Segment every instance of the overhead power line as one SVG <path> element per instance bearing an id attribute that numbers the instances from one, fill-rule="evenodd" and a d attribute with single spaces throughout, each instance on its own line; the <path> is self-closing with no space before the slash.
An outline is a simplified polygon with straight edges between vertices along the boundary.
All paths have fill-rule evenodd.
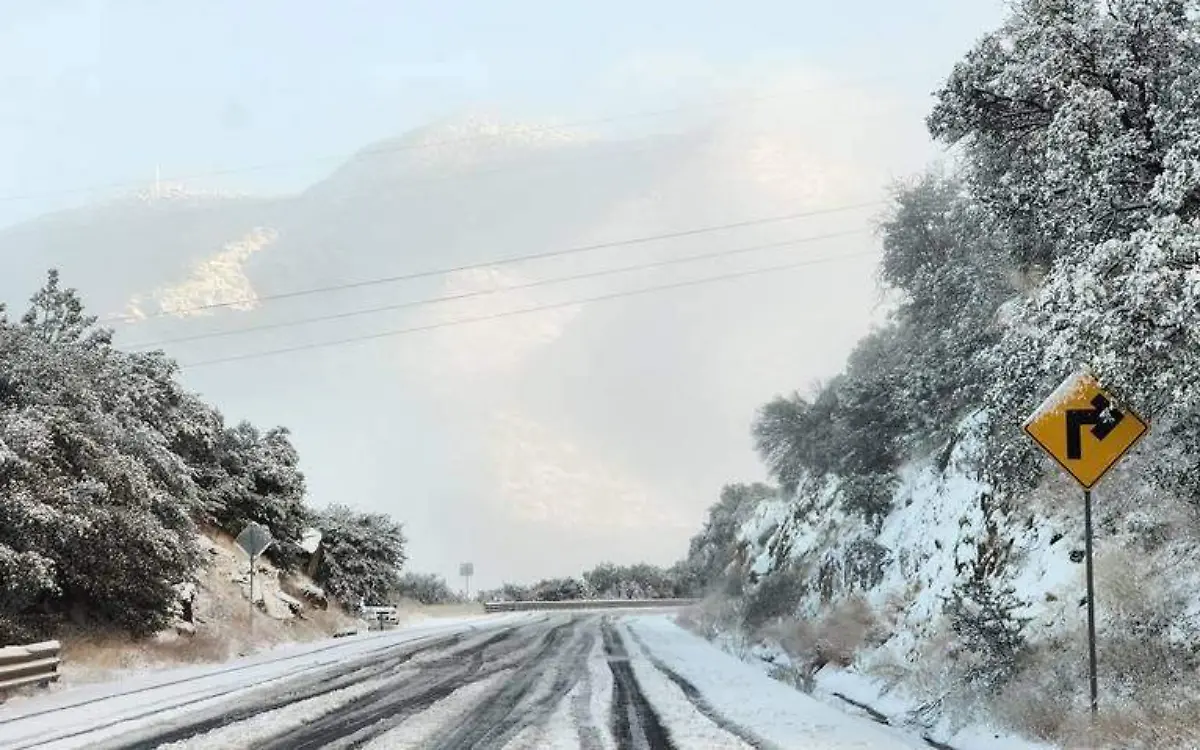
<path id="1" fill-rule="evenodd" d="M 150 314 L 146 318 L 157 318 L 314 295 L 376 286 L 522 262 L 566 256 L 598 250 L 630 246 L 727 230 L 778 223 L 821 215 L 833 214 L 882 205 L 886 201 L 874 200 L 822 209 L 803 211 L 724 224 L 572 247 L 461 265 L 356 281 L 260 296 L 161 311 Z M 109 316 L 102 323 L 132 323 L 128 316 Z"/>
<path id="2" fill-rule="evenodd" d="M 719 251 L 704 253 L 570 275 L 536 280 L 502 287 L 409 301 L 344 312 L 191 335 L 149 342 L 129 344 L 125 347 L 136 349 L 151 349 L 176 344 L 294 327 L 310 324 L 344 319 L 462 300 L 549 285 L 597 278 L 617 274 L 652 269 L 799 245 L 823 240 L 868 233 L 869 229 L 863 228 L 798 238 Z"/>
<path id="3" fill-rule="evenodd" d="M 183 369 L 192 369 L 218 364 L 242 361 L 401 336 L 415 333 L 488 321 L 591 303 L 643 295 L 784 271 L 825 263 L 877 255 L 877 251 L 865 251 L 802 261 L 666 284 L 529 307 L 482 316 L 397 329 L 378 333 L 362 335 L 327 341 L 260 351 L 181 364 Z"/>

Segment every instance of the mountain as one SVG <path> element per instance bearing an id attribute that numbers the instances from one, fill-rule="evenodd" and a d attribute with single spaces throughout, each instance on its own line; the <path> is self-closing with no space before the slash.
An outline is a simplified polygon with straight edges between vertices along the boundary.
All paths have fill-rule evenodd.
<path id="1" fill-rule="evenodd" d="M 726 258 L 532 287 L 441 303 L 201 340 L 174 340 L 385 306 L 845 230 L 866 230 L 871 209 L 600 249 L 518 264 L 485 265 L 498 259 L 860 202 L 873 197 L 894 166 L 868 159 L 850 164 L 813 146 L 812 134 L 794 126 L 804 115 L 790 109 L 792 120 L 751 111 L 695 128 L 617 139 L 551 126 L 469 117 L 431 125 L 365 148 L 316 184 L 294 195 L 263 197 L 192 194 L 183 188 L 54 214 L 0 232 L 0 252 L 10 262 L 0 292 L 18 310 L 48 266 L 57 266 L 95 312 L 116 324 L 118 344 L 161 345 L 184 365 L 185 379 L 233 417 L 291 427 L 317 504 L 337 501 L 389 512 L 408 523 L 414 563 L 452 576 L 460 560 L 473 559 L 485 584 L 577 572 L 598 560 L 667 562 L 678 554 L 712 494 L 727 477 L 760 473 L 744 438 L 760 395 L 833 370 L 871 317 L 869 232 Z M 848 254 L 856 256 L 792 273 L 577 305 L 570 301 L 794 260 Z M 546 312 L 338 346 L 311 345 L 544 305 L 558 306 Z M 477 264 L 485 267 L 263 302 L 274 294 Z M 208 366 L 190 364 L 288 347 L 310 347 L 301 352 Z"/>

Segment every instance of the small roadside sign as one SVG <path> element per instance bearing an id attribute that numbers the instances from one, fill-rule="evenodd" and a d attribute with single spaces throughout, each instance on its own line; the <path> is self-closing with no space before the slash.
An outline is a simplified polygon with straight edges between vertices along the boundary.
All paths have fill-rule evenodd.
<path id="1" fill-rule="evenodd" d="M 249 522 L 236 539 L 236 543 L 247 555 L 249 559 L 249 591 L 248 596 L 250 605 L 249 614 L 249 621 L 251 637 L 253 639 L 253 614 L 255 603 L 254 573 L 255 561 L 273 542 L 272 536 L 269 530 L 264 526 L 255 522 Z"/>
<path id="2" fill-rule="evenodd" d="M 253 560 L 263 553 L 273 542 L 270 531 L 264 526 L 255 522 L 250 522 L 236 538 L 237 545 Z"/>
<path id="3" fill-rule="evenodd" d="M 1133 446 L 1148 430 L 1147 423 L 1103 389 L 1098 381 L 1085 371 L 1068 377 L 1025 422 L 1024 431 L 1085 489 L 1091 489 Z"/>

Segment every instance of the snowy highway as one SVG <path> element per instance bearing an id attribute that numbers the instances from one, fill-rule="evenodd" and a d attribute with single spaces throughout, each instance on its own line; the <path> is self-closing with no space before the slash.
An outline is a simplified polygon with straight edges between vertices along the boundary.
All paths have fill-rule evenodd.
<path id="1" fill-rule="evenodd" d="M 522 613 L 432 624 L 279 650 L 225 665 L 147 673 L 113 684 L 81 686 L 0 706 L 0 748 L 137 748 L 301 750 L 305 748 L 485 748 L 528 749 L 812 748 L 822 750 L 921 747 L 921 743 L 860 718 L 844 714 L 770 678 L 675 625 L 667 615 L 567 614 Z"/>

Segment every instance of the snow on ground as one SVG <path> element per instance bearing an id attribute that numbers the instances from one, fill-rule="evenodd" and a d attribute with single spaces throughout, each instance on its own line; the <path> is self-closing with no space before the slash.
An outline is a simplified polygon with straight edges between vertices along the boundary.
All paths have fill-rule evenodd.
<path id="1" fill-rule="evenodd" d="M 590 694 L 585 703 L 583 699 L 576 700 L 574 710 L 577 722 L 592 728 L 595 742 L 605 750 L 615 747 L 615 740 L 606 718 L 611 714 L 614 685 L 614 678 L 607 664 L 601 640 L 597 638 L 587 659 L 584 678 L 590 686 Z"/>
<path id="2" fill-rule="evenodd" d="M 273 711 L 268 711 L 241 722 L 214 730 L 190 739 L 161 746 L 158 750 L 239 750 L 268 740 L 289 728 L 313 721 L 352 701 L 377 689 L 385 682 L 381 679 L 369 680 L 323 695 L 294 703 Z"/>
<path id="3" fill-rule="evenodd" d="M 840 507 L 837 479 L 808 479 L 791 499 L 764 502 L 739 530 L 738 538 L 749 546 L 750 570 L 760 575 L 797 561 L 815 571 L 830 566 L 836 586 L 835 599 L 847 593 L 847 570 L 856 544 L 881 545 L 884 557 L 875 582 L 852 584 L 887 628 L 887 642 L 857 654 L 853 676 L 867 684 L 872 682 L 861 674 L 888 674 L 892 684 L 910 679 L 929 665 L 928 652 L 946 633 L 944 601 L 972 569 L 990 524 L 996 524 L 1013 543 L 1004 581 L 1026 605 L 1018 614 L 1030 619 L 1029 634 L 1034 641 L 1074 630 L 1082 624 L 1078 603 L 1083 591 L 1082 566 L 1070 558 L 1081 546 L 1080 507 L 1063 499 L 1075 497 L 1062 483 L 1051 481 L 1029 494 L 1007 515 L 984 502 L 992 488 L 977 475 L 988 415 L 982 410 L 961 421 L 948 455 L 911 461 L 900 468 L 891 509 L 877 532 Z M 896 716 L 920 704 L 921 700 L 900 698 L 872 688 L 859 699 L 890 715 L 889 701 L 898 701 Z M 816 585 L 799 603 L 798 613 L 819 616 L 830 608 Z M 742 634 L 730 633 L 720 640 L 739 657 L 754 656 L 755 650 Z M 840 709 L 848 705 L 818 688 L 818 695 Z M 780 653 L 771 653 L 772 661 L 786 665 L 788 659 Z M 935 670 L 921 679 L 938 680 Z"/>
<path id="4" fill-rule="evenodd" d="M 840 704 L 852 712 L 858 710 L 834 694 L 839 694 L 859 703 L 865 704 L 888 717 L 890 723 L 901 727 L 905 721 L 905 716 L 917 706 L 917 702 L 898 690 L 888 690 L 884 682 L 852 671 L 827 666 L 816 674 L 814 696 L 834 705 Z M 1054 746 L 1038 743 L 987 726 L 977 725 L 964 728 L 954 733 L 947 732 L 942 726 L 928 733 L 942 742 L 960 750 L 1055 750 Z"/>
<path id="5" fill-rule="evenodd" d="M 425 746 L 454 722 L 467 715 L 483 696 L 499 688 L 512 674 L 512 670 L 504 670 L 481 680 L 467 684 L 434 703 L 397 727 L 383 734 L 366 744 L 363 750 L 417 750 Z"/>
<path id="6" fill-rule="evenodd" d="M 91 684 L 4 704 L 0 709 L 0 747 L 19 748 L 34 742 L 44 743 L 56 740 L 52 747 L 61 749 L 92 746 L 101 738 L 114 738 L 150 722 L 161 723 L 186 711 L 197 710 L 266 684 L 412 640 L 445 634 L 484 623 L 518 622 L 531 618 L 527 613 L 449 618 L 406 628 L 308 644 L 292 644 L 225 664 L 154 670 L 126 677 L 118 683 Z"/>
<path id="7" fill-rule="evenodd" d="M 843 713 L 868 718 L 868 712 L 843 699 L 839 695 L 866 706 L 887 718 L 889 725 L 906 734 L 915 742 L 926 736 L 960 750 L 1056 750 L 1055 746 L 1031 741 L 985 725 L 972 725 L 952 731 L 944 719 L 931 728 L 915 725 L 909 717 L 922 701 L 905 692 L 903 685 L 890 687 L 886 681 L 855 670 L 827 665 L 814 674 L 814 688 L 810 696 Z M 748 666 L 766 675 L 776 666 L 790 666 L 791 660 L 779 647 L 771 644 L 756 644 L 745 650 L 743 659 Z"/>
<path id="8" fill-rule="evenodd" d="M 783 684 L 766 678 L 761 671 L 719 650 L 701 638 L 677 626 L 667 617 L 630 617 L 628 625 L 650 652 L 667 666 L 694 685 L 715 710 L 727 720 L 751 729 L 763 739 L 782 748 L 820 747 L 824 750 L 878 750 L 927 747 L 922 742 L 904 734 L 843 713 Z"/>
<path id="9" fill-rule="evenodd" d="M 572 705 L 581 690 L 581 686 L 577 684 L 560 702 L 548 718 L 543 726 L 527 726 L 504 746 L 504 750 L 571 750 L 582 746 L 580 734 L 581 727 L 574 721 L 572 714 Z"/>
<path id="10" fill-rule="evenodd" d="M 632 668 L 643 694 L 654 707 L 662 725 L 666 729 L 677 746 L 703 748 L 711 750 L 750 750 L 751 746 L 734 735 L 709 721 L 688 699 L 683 690 L 664 675 L 652 664 L 635 644 L 627 642 Z"/>

